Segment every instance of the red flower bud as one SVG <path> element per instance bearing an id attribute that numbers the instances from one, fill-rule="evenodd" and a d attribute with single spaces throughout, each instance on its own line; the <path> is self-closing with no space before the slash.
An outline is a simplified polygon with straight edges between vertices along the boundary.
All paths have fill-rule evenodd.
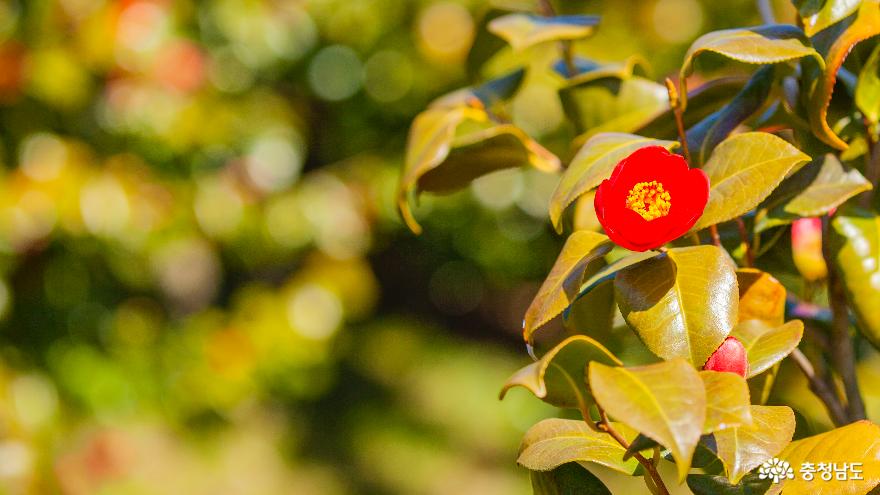
<path id="1" fill-rule="evenodd" d="M 704 370 L 710 370 L 722 372 L 731 372 L 746 377 L 748 373 L 749 365 L 743 344 L 736 337 L 729 336 L 725 340 L 714 352 L 709 358 L 704 366 Z"/>
<path id="2" fill-rule="evenodd" d="M 702 214 L 708 200 L 709 188 L 709 179 L 702 170 L 689 168 L 685 160 L 660 146 L 640 148 L 618 163 L 609 179 L 604 180 L 597 190 L 594 202 L 597 217 L 610 239 L 620 246 L 635 251 L 644 251 L 656 248 L 685 234 L 696 222 Z"/>

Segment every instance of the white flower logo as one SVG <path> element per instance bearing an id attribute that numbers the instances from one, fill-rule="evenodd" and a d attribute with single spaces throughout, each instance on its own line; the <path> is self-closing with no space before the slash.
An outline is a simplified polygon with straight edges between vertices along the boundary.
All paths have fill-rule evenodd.
<path id="1" fill-rule="evenodd" d="M 777 484 L 786 479 L 794 479 L 794 470 L 787 461 L 782 461 L 777 458 L 773 458 L 765 462 L 759 467 L 759 479 L 771 479 L 774 484 Z"/>

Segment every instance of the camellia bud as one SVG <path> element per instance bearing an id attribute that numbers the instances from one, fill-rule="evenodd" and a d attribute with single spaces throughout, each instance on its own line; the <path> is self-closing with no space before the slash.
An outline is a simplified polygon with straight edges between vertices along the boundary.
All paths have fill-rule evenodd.
<path id="1" fill-rule="evenodd" d="M 725 340 L 708 359 L 704 366 L 704 370 L 710 370 L 722 372 L 731 372 L 746 377 L 748 373 L 749 366 L 745 349 L 742 343 L 734 337 L 728 336 Z"/>

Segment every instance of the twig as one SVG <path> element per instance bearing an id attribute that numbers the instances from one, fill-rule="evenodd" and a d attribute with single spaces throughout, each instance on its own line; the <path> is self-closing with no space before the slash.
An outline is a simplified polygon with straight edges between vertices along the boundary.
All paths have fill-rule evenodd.
<path id="1" fill-rule="evenodd" d="M 717 247 L 721 247 L 722 246 L 720 237 L 718 229 L 716 224 L 712 224 L 709 228 L 713 244 Z"/>
<path id="2" fill-rule="evenodd" d="M 745 247 L 745 255 L 746 263 L 747 267 L 754 267 L 754 254 L 752 250 L 745 224 L 742 217 L 737 217 L 736 221 L 741 239 L 741 241 Z"/>
<path id="3" fill-rule="evenodd" d="M 873 187 L 869 190 L 862 193 L 859 198 L 860 206 L 869 210 L 873 204 L 876 189 L 880 184 L 880 148 L 874 135 L 874 128 L 869 122 L 865 121 L 866 138 L 868 145 L 868 149 L 865 154 L 865 177 Z"/>
<path id="4" fill-rule="evenodd" d="M 775 24 L 776 22 L 775 17 L 772 6 L 769 0 L 757 0 L 757 7 L 761 17 L 763 24 Z"/>
<path id="5" fill-rule="evenodd" d="M 855 359 L 853 342 L 850 333 L 850 323 L 846 296 L 838 273 L 835 268 L 828 244 L 828 231 L 829 217 L 825 216 L 823 220 L 823 252 L 828 272 L 828 296 L 832 314 L 831 337 L 831 356 L 834 367 L 842 379 L 847 401 L 847 411 L 850 422 L 866 418 L 865 407 L 858 384 L 855 368 Z"/>
<path id="6" fill-rule="evenodd" d="M 790 355 L 792 359 L 802 371 L 808 381 L 810 390 L 822 401 L 832 421 L 837 427 L 848 423 L 847 414 L 837 395 L 830 386 L 817 375 L 813 366 L 809 360 L 799 349 L 795 349 Z"/>
<path id="7" fill-rule="evenodd" d="M 635 453 L 633 456 L 643 467 L 650 477 L 650 480 L 656 488 L 659 495 L 669 495 L 669 492 L 665 485 L 654 464 L 639 453 Z M 607 415 L 603 408 L 597 406 L 601 420 L 598 424 L 598 427 L 607 433 L 625 449 L 629 449 L 630 445 L 623 436 L 612 427 Z"/>
<path id="8" fill-rule="evenodd" d="M 574 59 L 572 47 L 572 43 L 569 41 L 562 41 L 559 43 L 562 59 L 565 65 L 568 78 L 575 76 L 578 73 L 574 63 Z M 545 17 L 553 17 L 557 15 L 555 9 L 550 1 L 551 0 L 539 0 L 538 4 L 541 15 Z"/>
<path id="9" fill-rule="evenodd" d="M 692 163 L 683 122 L 683 111 L 680 103 L 682 103 L 677 90 L 674 84 L 670 78 L 666 78 L 665 83 L 667 88 L 670 105 L 672 109 L 676 123 L 679 139 L 684 157 L 688 164 L 691 165 Z"/>

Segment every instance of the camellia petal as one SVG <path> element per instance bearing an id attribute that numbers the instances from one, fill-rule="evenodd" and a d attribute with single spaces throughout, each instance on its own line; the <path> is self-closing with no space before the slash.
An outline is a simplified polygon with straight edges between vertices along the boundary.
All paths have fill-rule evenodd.
<path id="1" fill-rule="evenodd" d="M 644 251 L 656 248 L 685 234 L 701 216 L 708 200 L 709 190 L 709 179 L 702 170 L 689 168 L 686 162 L 681 156 L 670 153 L 666 148 L 659 146 L 640 148 L 618 163 L 609 179 L 604 180 L 598 189 L 594 201 L 597 217 L 610 239 L 620 246 L 635 251 Z"/>

